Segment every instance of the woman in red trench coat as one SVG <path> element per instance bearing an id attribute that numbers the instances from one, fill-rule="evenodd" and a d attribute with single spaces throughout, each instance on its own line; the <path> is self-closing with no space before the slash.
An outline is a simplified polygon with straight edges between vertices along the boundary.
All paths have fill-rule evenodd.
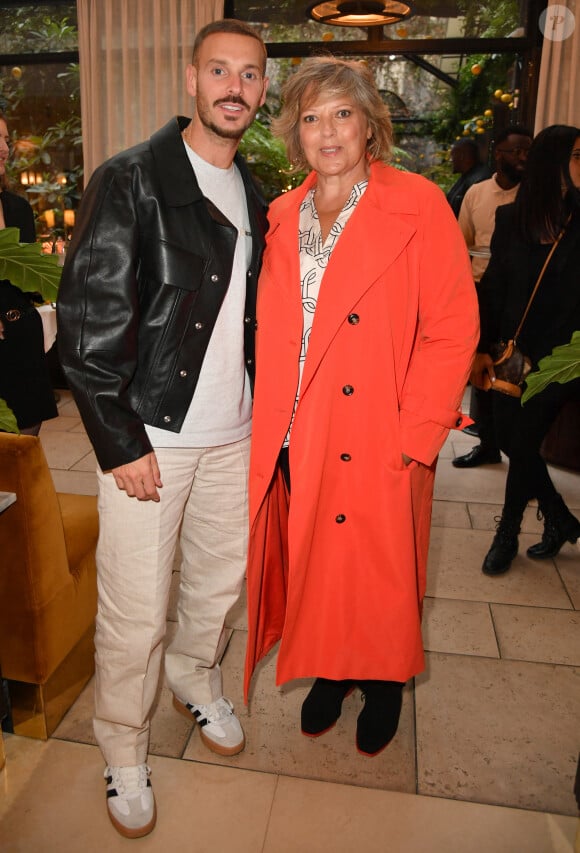
<path id="1" fill-rule="evenodd" d="M 450 428 L 461 428 L 469 422 L 458 410 L 478 338 L 477 302 L 464 241 L 443 194 L 429 181 L 386 165 L 393 139 L 388 113 L 364 64 L 329 58 L 308 59 L 286 84 L 277 132 L 284 138 L 292 163 L 313 169 L 300 187 L 279 197 L 270 207 L 270 224 L 258 295 L 257 363 L 250 476 L 250 541 L 248 571 L 249 642 L 246 665 L 246 698 L 254 665 L 281 639 L 277 664 L 277 684 L 299 677 L 317 678 L 302 708 L 302 732 L 319 736 L 337 721 L 345 695 L 358 685 L 366 700 L 357 724 L 357 746 L 364 754 L 376 754 L 391 740 L 397 728 L 404 682 L 424 669 L 421 623 L 436 458 Z"/>

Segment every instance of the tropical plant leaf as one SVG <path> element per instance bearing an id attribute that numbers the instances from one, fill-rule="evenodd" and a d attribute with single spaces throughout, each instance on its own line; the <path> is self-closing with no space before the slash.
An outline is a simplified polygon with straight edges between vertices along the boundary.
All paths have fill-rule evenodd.
<path id="1" fill-rule="evenodd" d="M 531 373 L 526 379 L 526 388 L 522 396 L 522 405 L 534 396 L 542 391 L 552 382 L 565 383 L 580 378 L 580 331 L 574 331 L 570 343 L 555 347 L 551 354 L 541 359 L 538 364 L 539 370 Z"/>
<path id="2" fill-rule="evenodd" d="M 40 292 L 46 301 L 55 301 L 57 295 L 62 269 L 58 264 L 58 255 L 43 254 L 41 245 L 37 243 L 19 243 L 19 229 L 10 227 L 0 230 L 0 280 L 7 279 L 14 285 L 25 291 Z"/>
<path id="3" fill-rule="evenodd" d="M 14 433 L 19 433 L 16 419 L 13 411 L 9 408 L 4 400 L 0 397 L 0 431 Z"/>

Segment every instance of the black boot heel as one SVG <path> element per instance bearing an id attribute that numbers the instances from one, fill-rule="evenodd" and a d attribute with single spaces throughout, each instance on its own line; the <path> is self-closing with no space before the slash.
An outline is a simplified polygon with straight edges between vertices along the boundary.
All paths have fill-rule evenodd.
<path id="1" fill-rule="evenodd" d="M 557 555 L 565 542 L 576 543 L 580 537 L 580 522 L 568 509 L 560 495 L 556 496 L 547 506 L 540 505 L 540 510 L 544 517 L 544 530 L 541 541 L 527 548 L 527 555 L 533 559 L 547 559 Z"/>
<path id="2" fill-rule="evenodd" d="M 303 703 L 301 713 L 301 725 L 302 733 L 311 737 L 317 737 L 323 734 L 333 727 L 339 718 L 342 710 L 342 704 L 345 697 L 351 693 L 355 686 L 353 681 L 349 680 L 334 681 L 322 678 L 317 678 Z"/>

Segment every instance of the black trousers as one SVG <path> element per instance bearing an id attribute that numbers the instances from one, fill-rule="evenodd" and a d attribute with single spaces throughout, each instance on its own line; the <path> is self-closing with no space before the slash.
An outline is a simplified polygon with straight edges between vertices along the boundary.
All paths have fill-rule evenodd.
<path id="1" fill-rule="evenodd" d="M 499 449 L 498 441 L 496 437 L 493 410 L 494 397 L 498 394 L 492 394 L 472 386 L 470 400 L 470 416 L 475 422 L 478 428 L 478 433 L 481 445 L 487 449 Z"/>
<path id="2" fill-rule="evenodd" d="M 545 506 L 553 500 L 557 493 L 548 472 L 547 466 L 540 454 L 540 448 L 543 440 L 564 404 L 570 400 L 580 401 L 580 378 L 564 384 L 552 383 L 543 391 L 531 399 L 522 406 L 521 401 L 498 392 L 487 392 L 493 399 L 494 424 L 499 447 L 510 459 L 505 491 L 504 512 L 520 518 L 528 502 L 535 497 L 541 506 Z"/>

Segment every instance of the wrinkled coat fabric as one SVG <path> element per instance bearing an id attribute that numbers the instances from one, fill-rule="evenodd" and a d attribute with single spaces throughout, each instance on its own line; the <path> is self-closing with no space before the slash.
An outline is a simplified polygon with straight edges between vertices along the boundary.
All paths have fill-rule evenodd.
<path id="1" fill-rule="evenodd" d="M 471 421 L 458 410 L 478 337 L 477 301 L 464 241 L 442 192 L 425 179 L 374 163 L 369 184 L 335 248 L 321 285 L 290 442 L 291 502 L 276 464 L 292 413 L 297 384 L 302 325 L 298 240 L 299 204 L 316 179 L 312 173 L 301 187 L 277 199 L 270 208 L 270 226 L 258 292 L 257 368 L 250 477 L 250 544 L 248 564 L 249 633 L 245 679 L 246 699 L 254 666 L 280 638 L 276 683 L 308 676 L 406 681 L 425 667 L 420 625 L 425 583 L 434 475 L 437 456 L 450 428 L 461 428 Z M 416 460 L 405 468 L 402 452 Z"/>

